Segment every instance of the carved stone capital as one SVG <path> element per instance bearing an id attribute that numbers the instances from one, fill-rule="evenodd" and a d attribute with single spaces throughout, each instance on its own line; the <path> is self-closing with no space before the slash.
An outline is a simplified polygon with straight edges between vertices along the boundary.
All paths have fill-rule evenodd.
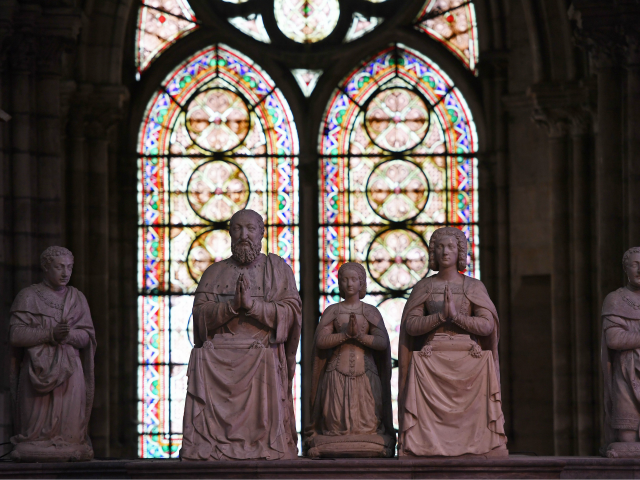
<path id="1" fill-rule="evenodd" d="M 46 36 L 38 36 L 35 42 L 37 46 L 36 55 L 37 70 L 43 73 L 49 73 L 56 74 L 60 73 L 62 52 L 63 52 L 63 41 L 60 37 Z"/>
<path id="2" fill-rule="evenodd" d="M 16 33 L 10 37 L 8 52 L 9 61 L 12 71 L 18 73 L 25 73 L 32 72 L 35 68 L 35 60 L 36 46 L 35 39 L 32 35 L 23 33 Z"/>
<path id="3" fill-rule="evenodd" d="M 106 138 L 109 129 L 122 119 L 125 111 L 125 104 L 129 97 L 129 93 L 126 87 L 117 85 L 102 85 L 82 84 L 77 87 L 70 106 L 69 120 L 76 135 L 82 132 L 88 137 Z"/>
<path id="4" fill-rule="evenodd" d="M 593 96 L 589 87 L 581 83 L 569 83 L 567 84 L 538 84 L 531 87 L 528 92 L 533 104 L 532 113 L 532 120 L 538 125 L 546 129 L 550 137 L 557 137 L 564 136 L 570 133 L 575 136 L 588 133 L 591 125 L 594 112 L 593 104 Z"/>

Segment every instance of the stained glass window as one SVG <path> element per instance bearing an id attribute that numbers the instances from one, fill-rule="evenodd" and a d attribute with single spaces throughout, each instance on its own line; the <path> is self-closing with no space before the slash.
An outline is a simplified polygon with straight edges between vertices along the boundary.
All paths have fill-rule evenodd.
<path id="1" fill-rule="evenodd" d="M 143 0 L 138 13 L 138 26 L 136 34 L 136 67 L 139 74 L 147 68 L 150 64 L 154 60 L 173 43 L 193 30 L 197 27 L 195 14 L 186 0 Z"/>
<path id="2" fill-rule="evenodd" d="M 355 12 L 353 16 L 352 22 L 345 36 L 344 42 L 349 42 L 361 37 L 373 30 L 384 20 L 380 17 L 372 17 L 368 18 L 359 13 Z"/>
<path id="3" fill-rule="evenodd" d="M 397 359 L 400 315 L 413 286 L 423 277 L 432 273 L 428 267 L 428 242 L 433 231 L 441 226 L 448 225 L 460 228 L 467 237 L 470 249 L 466 273 L 479 278 L 477 208 L 477 134 L 470 110 L 460 92 L 449 77 L 433 62 L 421 54 L 402 45 L 395 45 L 387 48 L 355 70 L 342 81 L 329 101 L 319 138 L 320 168 L 320 311 L 340 300 L 338 292 L 338 268 L 347 260 L 364 264 L 368 277 L 368 294 L 364 301 L 379 306 L 391 338 L 393 358 Z M 397 369 L 393 370 L 392 388 L 396 426 Z"/>
<path id="4" fill-rule="evenodd" d="M 416 21 L 416 28 L 439 41 L 462 61 L 466 67 L 475 72 L 479 56 L 477 27 L 474 4 L 468 0 L 427 0 Z"/>
<path id="5" fill-rule="evenodd" d="M 297 69 L 293 69 L 292 72 L 296 81 L 300 87 L 303 93 L 306 97 L 310 96 L 318 81 L 323 72 L 322 70 Z"/>
<path id="6" fill-rule="evenodd" d="M 270 38 L 264 26 L 263 19 L 261 14 L 251 14 L 246 17 L 232 17 L 227 20 L 239 30 L 259 41 L 266 43 L 271 43 Z"/>
<path id="7" fill-rule="evenodd" d="M 340 15 L 340 6 L 338 0 L 274 0 L 274 12 L 276 21 L 279 28 L 287 37 L 299 43 L 314 43 L 324 39 L 335 29 Z"/>
<path id="8" fill-rule="evenodd" d="M 250 59 L 225 45 L 220 44 L 198 52 L 167 76 L 149 102 L 139 135 L 138 149 L 139 255 L 139 445 L 138 452 L 141 457 L 176 457 L 181 443 L 182 419 L 187 385 L 185 376 L 191 348 L 191 312 L 194 292 L 201 275 L 210 264 L 231 256 L 227 222 L 232 214 L 246 206 L 263 214 L 266 226 L 263 251 L 276 253 L 285 259 L 299 279 L 297 133 L 288 104 L 270 77 Z M 300 420 L 299 365 L 294 382 L 297 416 Z"/>

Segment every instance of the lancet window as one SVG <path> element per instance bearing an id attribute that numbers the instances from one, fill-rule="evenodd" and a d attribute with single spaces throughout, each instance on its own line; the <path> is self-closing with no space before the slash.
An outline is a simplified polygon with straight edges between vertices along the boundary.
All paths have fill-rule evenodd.
<path id="1" fill-rule="evenodd" d="M 299 279 L 297 133 L 287 101 L 269 76 L 249 58 L 223 44 L 216 44 L 190 57 L 165 78 L 149 102 L 139 134 L 138 150 L 139 248 L 139 456 L 144 457 L 176 457 L 181 443 L 182 421 L 187 382 L 186 373 L 193 339 L 190 323 L 193 295 L 203 272 L 209 265 L 231 255 L 227 221 L 238 209 L 250 208 L 262 214 L 267 227 L 262 252 L 274 252 L 285 259 Z M 296 408 L 300 419 L 299 364 L 294 382 Z"/>
<path id="2" fill-rule="evenodd" d="M 428 265 L 428 241 L 433 231 L 443 225 L 456 226 L 466 234 L 470 246 L 466 274 L 479 278 L 479 250 L 477 178 L 477 134 L 470 110 L 460 91 L 446 73 L 427 57 L 398 43 L 388 47 L 351 72 L 338 86 L 328 104 L 319 139 L 320 169 L 320 311 L 340 300 L 338 290 L 338 269 L 342 263 L 349 261 L 363 263 L 368 275 L 368 294 L 364 301 L 377 305 L 383 315 L 392 343 L 392 357 L 397 359 L 400 315 L 413 286 L 430 271 Z M 395 402 L 397 395 L 397 379 L 394 374 L 392 393 Z"/>

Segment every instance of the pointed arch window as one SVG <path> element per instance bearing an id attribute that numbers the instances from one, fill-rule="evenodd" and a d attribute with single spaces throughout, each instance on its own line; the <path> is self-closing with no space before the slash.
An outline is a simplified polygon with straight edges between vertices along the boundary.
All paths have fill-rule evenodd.
<path id="1" fill-rule="evenodd" d="M 446 73 L 427 57 L 402 45 L 392 45 L 364 63 L 341 82 L 329 101 L 319 138 L 320 170 L 320 311 L 340 300 L 338 290 L 338 268 L 346 261 L 364 264 L 368 276 L 368 294 L 365 301 L 378 306 L 382 312 L 392 343 L 392 357 L 397 359 L 400 315 L 413 286 L 429 272 L 427 244 L 433 231 L 443 225 L 455 226 L 465 232 L 470 248 L 466 274 L 479 278 L 480 271 L 478 259 L 477 192 L 477 135 L 471 113 L 463 96 Z M 397 374 L 393 374 L 392 385 L 396 426 Z"/>
<path id="2" fill-rule="evenodd" d="M 182 422 L 187 383 L 186 374 L 192 339 L 190 319 L 194 293 L 201 275 L 210 264 L 231 255 L 228 219 L 239 209 L 250 208 L 262 214 L 266 225 L 263 252 L 277 253 L 292 267 L 297 281 L 299 277 L 298 207 L 298 136 L 289 107 L 284 97 L 268 74 L 246 56 L 221 43 L 205 49 L 187 59 L 165 78 L 149 102 L 139 132 L 138 151 L 139 259 L 138 304 L 139 332 L 138 411 L 139 433 L 138 452 L 141 457 L 176 457 L 181 444 Z M 293 386 L 298 422 L 300 418 L 299 364 Z"/>

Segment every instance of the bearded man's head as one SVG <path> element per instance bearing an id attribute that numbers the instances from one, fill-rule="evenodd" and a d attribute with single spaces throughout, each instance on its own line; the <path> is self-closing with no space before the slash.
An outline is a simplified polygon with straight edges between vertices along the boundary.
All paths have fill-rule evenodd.
<path id="1" fill-rule="evenodd" d="M 232 258 L 242 264 L 250 264 L 260 254 L 262 245 L 262 239 L 264 235 L 264 223 L 261 215 L 252 210 L 247 209 L 239 211 L 233 215 L 230 221 L 230 229 Z"/>

